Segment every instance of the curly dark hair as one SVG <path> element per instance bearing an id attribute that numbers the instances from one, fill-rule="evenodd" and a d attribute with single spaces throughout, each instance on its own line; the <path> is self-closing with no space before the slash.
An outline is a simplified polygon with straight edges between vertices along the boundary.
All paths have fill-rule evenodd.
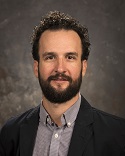
<path id="1" fill-rule="evenodd" d="M 58 30 L 62 29 L 69 30 L 74 30 L 79 36 L 81 40 L 82 44 L 82 55 L 81 60 L 87 60 L 89 55 L 90 50 L 89 49 L 90 45 L 88 33 L 88 29 L 84 26 L 83 26 L 75 19 L 67 14 L 62 13 L 58 11 L 50 11 L 47 15 L 42 18 L 38 26 L 35 26 L 31 40 L 32 46 L 32 55 L 34 59 L 35 60 L 39 61 L 39 52 L 38 54 L 39 48 L 39 40 L 42 34 L 45 30 Z"/>

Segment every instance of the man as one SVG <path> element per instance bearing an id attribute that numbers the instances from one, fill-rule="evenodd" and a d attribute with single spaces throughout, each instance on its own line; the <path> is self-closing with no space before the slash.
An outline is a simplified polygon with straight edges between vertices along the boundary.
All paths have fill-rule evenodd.
<path id="1" fill-rule="evenodd" d="M 108 114 L 91 107 L 89 104 L 79 92 L 83 76 L 85 75 L 87 66 L 87 61 L 89 53 L 89 47 L 90 45 L 88 35 L 88 30 L 77 21 L 68 15 L 66 15 L 57 11 L 53 11 L 43 17 L 39 25 L 35 29 L 32 38 L 32 46 L 33 44 L 32 52 L 34 60 L 34 72 L 39 81 L 42 91 L 42 100 L 39 106 L 28 111 L 17 117 L 10 119 L 3 127 L 0 134 L 0 156 L 68 156 L 125 156 L 125 120 Z"/>

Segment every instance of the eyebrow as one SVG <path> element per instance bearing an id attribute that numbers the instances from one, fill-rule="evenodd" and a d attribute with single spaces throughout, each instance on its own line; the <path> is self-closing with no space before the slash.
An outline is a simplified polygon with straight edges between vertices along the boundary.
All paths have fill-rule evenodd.
<path id="1" fill-rule="evenodd" d="M 57 55 L 56 52 L 45 52 L 41 55 L 44 57 L 48 55 Z M 78 56 L 78 53 L 76 52 L 67 52 L 65 53 L 66 57 L 68 55 L 73 55 Z"/>
<path id="2" fill-rule="evenodd" d="M 54 52 L 45 52 L 41 55 L 44 57 L 48 55 L 56 55 L 56 53 Z"/>
<path id="3" fill-rule="evenodd" d="M 76 52 L 67 52 L 66 55 L 73 55 L 78 56 L 78 53 Z"/>

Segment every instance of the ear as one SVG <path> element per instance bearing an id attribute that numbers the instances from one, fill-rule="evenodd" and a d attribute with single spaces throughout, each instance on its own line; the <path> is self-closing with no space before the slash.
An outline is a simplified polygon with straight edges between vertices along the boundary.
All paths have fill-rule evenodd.
<path id="1" fill-rule="evenodd" d="M 82 63 L 82 76 L 84 77 L 85 74 L 87 69 L 87 60 L 83 60 Z"/>
<path id="2" fill-rule="evenodd" d="M 38 78 L 38 61 L 34 60 L 34 64 L 33 67 L 35 76 Z"/>

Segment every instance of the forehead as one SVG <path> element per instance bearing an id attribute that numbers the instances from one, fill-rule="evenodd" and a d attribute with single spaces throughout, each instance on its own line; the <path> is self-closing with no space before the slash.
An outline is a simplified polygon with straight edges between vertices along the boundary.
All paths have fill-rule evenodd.
<path id="1" fill-rule="evenodd" d="M 79 36 L 75 31 L 71 30 L 66 30 L 63 29 L 59 30 L 48 30 L 44 31 L 40 38 L 39 43 L 39 50 L 45 49 L 50 51 L 51 50 L 55 50 L 59 49 L 66 50 L 81 50 L 82 44 L 81 45 L 81 40 Z"/>

